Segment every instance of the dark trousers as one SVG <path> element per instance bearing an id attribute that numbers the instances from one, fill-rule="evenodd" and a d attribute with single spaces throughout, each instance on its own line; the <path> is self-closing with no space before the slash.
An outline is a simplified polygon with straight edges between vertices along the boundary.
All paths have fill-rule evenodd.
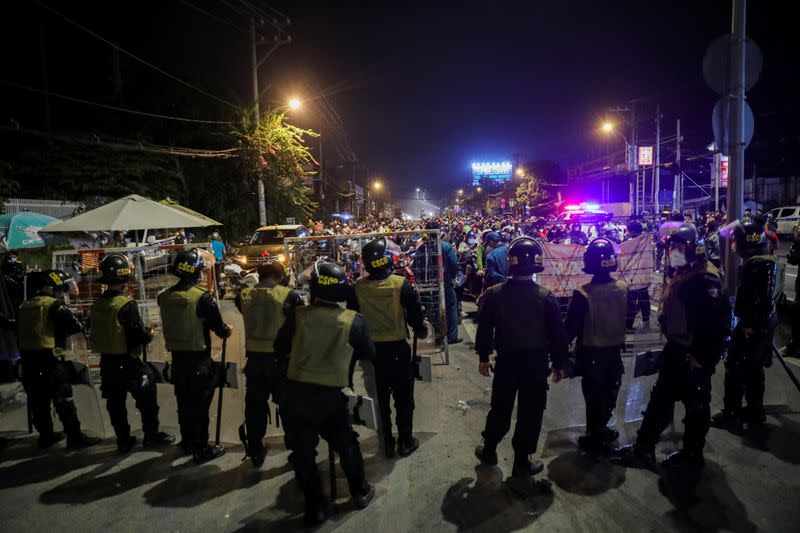
<path id="1" fill-rule="evenodd" d="M 547 394 L 547 359 L 545 354 L 504 353 L 499 355 L 495 363 L 490 410 L 487 416 L 485 428 L 482 434 L 486 448 L 494 449 L 510 429 L 513 406 L 517 399 L 517 418 L 512 443 L 516 457 L 527 457 L 535 452 L 541 429 Z"/>
<path id="2" fill-rule="evenodd" d="M 760 419 L 764 417 L 763 402 L 765 390 L 765 365 L 771 364 L 773 331 L 758 333 L 747 337 L 740 326 L 735 329 L 725 362 L 724 399 L 724 409 L 731 414 L 744 415 L 749 418 Z M 742 407 L 743 399 L 746 399 L 747 407 L 743 413 Z"/>
<path id="3" fill-rule="evenodd" d="M 713 370 L 704 368 L 692 369 L 686 359 L 686 349 L 678 345 L 668 342 L 664 349 L 662 367 L 652 391 L 637 438 L 637 443 L 646 448 L 654 447 L 662 433 L 673 420 L 675 402 L 680 401 L 685 405 L 686 413 L 684 421 L 685 427 L 683 439 L 684 449 L 693 453 L 702 453 L 710 423 L 711 377 Z"/>
<path id="4" fill-rule="evenodd" d="M 129 392 L 134 399 L 136 407 L 141 414 L 143 432 L 146 437 L 150 436 L 154 437 L 158 432 L 159 423 L 156 384 L 152 370 L 139 358 L 128 355 L 101 355 L 100 367 L 101 375 L 101 389 L 102 397 L 106 399 L 107 410 L 118 441 L 125 441 L 130 435 L 130 428 L 127 415 L 126 400 Z"/>
<path id="5" fill-rule="evenodd" d="M 291 450 L 290 461 L 294 469 L 297 480 L 305 495 L 306 509 L 313 512 L 320 509 L 323 503 L 322 489 L 316 463 L 316 449 L 320 435 L 339 456 L 342 468 L 347 478 L 351 494 L 355 496 L 363 494 L 368 488 L 365 476 L 363 460 L 357 437 L 350 423 L 347 398 L 340 389 L 296 382 L 288 380 L 284 388 L 283 401 L 281 406 L 287 447 Z"/>
<path id="6" fill-rule="evenodd" d="M 455 342 L 458 338 L 459 315 L 458 308 L 458 302 L 452 282 L 444 282 L 444 290 L 446 311 L 447 331 L 448 342 Z"/>
<path id="7" fill-rule="evenodd" d="M 647 288 L 643 288 L 639 289 L 630 289 L 628 292 L 627 309 L 626 326 L 629 329 L 633 327 L 636 316 L 638 312 L 641 312 L 642 321 L 649 321 L 651 313 L 650 304 L 650 296 Z"/>
<path id="8" fill-rule="evenodd" d="M 53 434 L 53 424 L 50 412 L 51 402 L 55 409 L 69 439 L 79 438 L 81 430 L 76 408 L 73 400 L 72 389 L 69 379 L 69 374 L 62 362 L 53 355 L 51 351 L 35 352 L 22 352 L 22 382 L 28 397 L 34 427 L 43 436 L 49 436 Z"/>
<path id="9" fill-rule="evenodd" d="M 215 364 L 207 352 L 172 352 L 172 381 L 176 395 L 178 415 L 181 437 L 184 443 L 188 443 L 194 450 L 200 450 L 208 445 L 209 410 L 217 381 Z"/>
<path id="10" fill-rule="evenodd" d="M 247 352 L 247 361 L 243 372 L 246 377 L 245 408 L 245 419 L 249 444 L 257 447 L 262 445 L 261 441 L 265 437 L 270 416 L 270 408 L 268 402 L 271 396 L 273 403 L 279 403 L 281 394 L 281 388 L 285 380 L 285 365 L 274 353 Z"/>
<path id="11" fill-rule="evenodd" d="M 413 426 L 414 396 L 414 377 L 412 373 L 412 356 L 410 348 L 406 340 L 392 342 L 381 342 L 375 343 L 376 353 L 374 364 L 379 406 L 383 434 L 386 439 L 392 435 L 392 427 L 390 401 L 393 396 L 398 435 L 401 441 L 409 439 L 412 435 Z"/>
<path id="12" fill-rule="evenodd" d="M 593 348 L 587 347 L 580 350 L 580 374 L 582 378 L 581 384 L 586 406 L 586 434 L 600 435 L 610 420 L 617 401 L 617 397 L 621 386 L 621 379 L 624 369 L 619 348 Z"/>

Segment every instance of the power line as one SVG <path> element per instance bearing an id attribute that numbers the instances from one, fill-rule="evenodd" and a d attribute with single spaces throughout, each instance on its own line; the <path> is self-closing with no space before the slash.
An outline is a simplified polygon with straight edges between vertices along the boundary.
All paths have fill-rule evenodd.
<path id="1" fill-rule="evenodd" d="M 209 17 L 233 28 L 243 33 L 247 33 L 247 30 L 226 19 L 222 18 L 191 3 L 186 0 L 181 0 L 182 3 L 195 10 Z"/>
<path id="2" fill-rule="evenodd" d="M 30 135 L 74 143 L 108 147 L 115 150 L 145 152 L 166 155 L 207 158 L 225 158 L 234 157 L 239 148 L 234 148 L 219 150 L 184 148 L 159 145 L 147 145 L 129 140 L 125 143 L 100 141 L 99 138 L 89 139 L 49 133 L 31 129 L 0 126 L 0 131 L 25 133 Z"/>
<path id="3" fill-rule="evenodd" d="M 77 22 L 69 18 L 61 13 L 37 0 L 34 0 L 37 4 L 54 14 L 96 38 L 115 48 L 121 52 L 153 69 L 166 76 L 190 88 L 219 102 L 234 108 L 239 109 L 239 107 L 208 92 L 203 90 L 147 61 L 143 59 L 103 37 Z"/>
<path id="4" fill-rule="evenodd" d="M 136 110 L 118 107 L 60 94 L 47 91 L 5 80 L 0 80 L 0 84 L 36 93 L 59 98 L 70 101 L 116 111 L 155 118 L 166 119 L 186 122 L 210 124 L 234 124 L 234 122 L 228 121 L 219 121 L 196 119 L 163 115 Z"/>

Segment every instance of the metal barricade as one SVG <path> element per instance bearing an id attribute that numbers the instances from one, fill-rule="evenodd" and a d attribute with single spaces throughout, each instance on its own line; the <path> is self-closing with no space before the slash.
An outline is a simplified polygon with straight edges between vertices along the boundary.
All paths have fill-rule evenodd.
<path id="1" fill-rule="evenodd" d="M 443 364 L 449 364 L 449 349 L 447 341 L 447 329 L 444 275 L 441 236 L 440 230 L 407 230 L 390 232 L 300 237 L 292 237 L 284 239 L 284 247 L 291 286 L 308 300 L 308 284 L 314 264 L 317 260 L 325 258 L 343 266 L 353 281 L 366 275 L 361 262 L 361 250 L 365 244 L 376 238 L 385 237 L 391 241 L 390 247 L 395 251 L 395 274 L 402 275 L 414 284 L 425 310 L 426 317 L 432 325 L 435 335 L 419 345 L 420 353 L 439 354 Z"/>

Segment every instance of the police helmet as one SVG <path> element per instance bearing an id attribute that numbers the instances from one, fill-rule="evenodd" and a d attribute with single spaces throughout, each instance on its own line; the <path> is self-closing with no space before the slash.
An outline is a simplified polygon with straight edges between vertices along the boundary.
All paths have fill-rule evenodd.
<path id="1" fill-rule="evenodd" d="M 753 219 L 746 219 L 734 229 L 734 236 L 737 252 L 741 255 L 751 255 L 762 252 L 766 246 L 768 241 L 763 225 Z"/>
<path id="2" fill-rule="evenodd" d="M 687 261 L 691 264 L 705 259 L 705 248 L 702 242 L 698 238 L 698 233 L 696 227 L 690 223 L 683 223 L 673 232 L 668 237 L 666 243 L 668 248 L 672 243 L 685 245 L 685 253 Z"/>
<path id="3" fill-rule="evenodd" d="M 174 260 L 170 272 L 182 279 L 199 279 L 200 274 L 205 266 L 205 263 L 201 256 L 200 251 L 196 248 L 192 248 L 187 250 L 183 250 L 177 253 Z"/>
<path id="4" fill-rule="evenodd" d="M 351 294 L 352 289 L 344 269 L 337 264 L 330 261 L 320 260 L 315 263 L 310 282 L 310 289 L 312 301 L 318 298 L 326 300 L 339 302 L 348 300 Z"/>
<path id="5" fill-rule="evenodd" d="M 100 268 L 102 275 L 99 282 L 104 284 L 119 283 L 125 283 L 129 281 L 133 273 L 133 269 L 127 256 L 123 254 L 113 253 L 104 258 L 100 264 Z"/>
<path id="6" fill-rule="evenodd" d="M 608 239 L 602 238 L 596 238 L 587 246 L 583 256 L 583 260 L 584 264 L 583 271 L 589 274 L 609 273 L 617 270 L 618 265 L 616 253 L 613 244 Z"/>
<path id="7" fill-rule="evenodd" d="M 283 283 L 288 280 L 285 266 L 280 261 L 266 261 L 259 264 L 257 268 L 257 273 L 259 277 L 259 281 L 262 282 L 267 279 L 275 279 L 279 281 L 279 283 Z"/>
<path id="8" fill-rule="evenodd" d="M 543 262 L 543 251 L 540 245 L 533 239 L 529 237 L 519 237 L 510 243 L 507 253 L 509 268 L 509 274 L 513 276 L 525 276 L 544 271 Z"/>
<path id="9" fill-rule="evenodd" d="M 51 287 L 54 292 L 68 291 L 73 280 L 73 278 L 65 272 L 61 270 L 46 270 L 41 272 L 40 276 L 41 286 Z"/>
<path id="10" fill-rule="evenodd" d="M 391 253 L 387 248 L 387 242 L 385 237 L 381 237 L 373 240 L 366 244 L 362 249 L 362 259 L 365 270 L 371 274 L 379 274 L 391 269 L 393 265 L 393 259 Z"/>

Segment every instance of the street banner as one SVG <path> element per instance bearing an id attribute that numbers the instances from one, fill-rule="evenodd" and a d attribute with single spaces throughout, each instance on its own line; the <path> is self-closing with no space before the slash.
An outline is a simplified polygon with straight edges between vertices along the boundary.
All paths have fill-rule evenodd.
<path id="1" fill-rule="evenodd" d="M 617 273 L 612 274 L 615 278 L 620 279 L 626 283 L 630 289 L 639 289 L 649 287 L 654 269 L 653 247 L 651 235 L 644 234 L 619 244 L 618 256 L 618 269 Z"/>

